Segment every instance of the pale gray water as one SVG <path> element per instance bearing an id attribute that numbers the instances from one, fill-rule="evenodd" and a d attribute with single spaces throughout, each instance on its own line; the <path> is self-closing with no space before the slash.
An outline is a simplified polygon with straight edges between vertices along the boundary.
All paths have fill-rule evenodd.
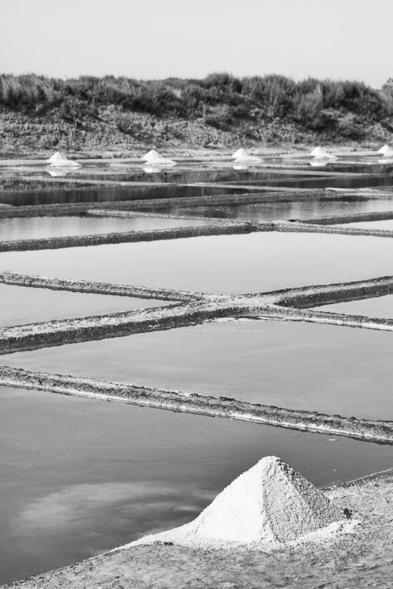
<path id="1" fill-rule="evenodd" d="M 271 404 L 282 407 L 377 419 L 393 419 L 393 398 L 391 392 L 393 377 L 393 339 L 391 333 L 326 325 L 271 321 L 242 320 L 213 322 L 203 325 L 75 344 L 1 356 L 1 363 L 32 370 L 38 370 L 192 392 L 233 397 L 255 403 Z"/>
<path id="2" fill-rule="evenodd" d="M 0 391 L 0 584 L 36 573 L 68 564 L 125 543 L 147 533 L 169 528 L 193 519 L 222 488 L 265 455 L 279 455 L 316 484 L 326 485 L 338 480 L 346 480 L 391 467 L 392 447 L 303 433 L 264 426 L 155 410 L 2 387 Z"/>
<path id="3" fill-rule="evenodd" d="M 367 221 L 348 223 L 341 225 L 345 227 L 362 228 L 369 229 L 386 230 L 393 231 L 393 219 L 386 220 L 381 220 Z"/>
<path id="4" fill-rule="evenodd" d="M 86 235 L 98 233 L 104 233 L 151 230 L 183 226 L 191 226 L 204 224 L 203 220 L 187 219 L 177 219 L 161 217 L 134 217 L 126 218 L 104 217 L 64 216 L 66 217 L 36 217 L 0 219 L 0 241 L 37 238 L 38 239 L 74 235 Z"/>
<path id="5" fill-rule="evenodd" d="M 92 280 L 209 292 L 259 292 L 304 285 L 365 279 L 393 273 L 393 239 L 324 234 L 267 232 L 244 235 L 216 236 L 161 241 L 22 252 L 9 252 L 0 254 L 0 272 L 5 270 L 64 278 Z"/>
<path id="6" fill-rule="evenodd" d="M 127 311 L 141 308 L 167 305 L 167 302 L 151 299 L 142 299 L 109 295 L 87 294 L 36 288 L 32 288 L 10 285 L 0 284 L 0 327 L 58 319 L 62 319 Z"/>
<path id="7" fill-rule="evenodd" d="M 371 317 L 376 317 L 393 318 L 393 294 L 384 296 L 338 303 L 316 307 L 314 308 L 317 310 L 336 313 L 343 313 L 359 315 L 363 315 Z"/>

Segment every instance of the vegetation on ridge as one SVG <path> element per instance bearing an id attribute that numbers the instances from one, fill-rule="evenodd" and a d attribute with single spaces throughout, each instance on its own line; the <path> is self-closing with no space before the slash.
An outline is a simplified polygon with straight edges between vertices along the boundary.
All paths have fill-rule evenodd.
<path id="1" fill-rule="evenodd" d="M 393 79 L 389 80 L 381 90 L 376 90 L 361 82 L 308 79 L 298 82 L 283 76 L 275 75 L 240 78 L 224 73 L 214 73 L 201 80 L 173 78 L 159 81 L 142 81 L 121 77 L 108 76 L 101 78 L 88 76 L 65 80 L 49 78 L 32 74 L 19 76 L 0 74 L 0 137 L 10 144 L 14 124 L 18 126 L 19 141 L 29 144 L 29 133 L 37 142 L 37 133 L 31 128 L 46 124 L 38 134 L 38 147 L 50 149 L 59 145 L 79 149 L 86 141 L 102 147 L 106 141 L 124 146 L 148 143 L 195 144 L 235 144 L 242 141 L 251 142 L 307 141 L 378 140 L 388 139 L 393 132 Z"/>

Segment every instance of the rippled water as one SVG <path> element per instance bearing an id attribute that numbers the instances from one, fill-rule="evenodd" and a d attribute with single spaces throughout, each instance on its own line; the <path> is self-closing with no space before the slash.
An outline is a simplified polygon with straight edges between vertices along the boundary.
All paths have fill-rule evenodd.
<path id="1" fill-rule="evenodd" d="M 341 438 L 336 439 L 264 426 L 155 410 L 2 387 L 0 391 L 1 410 L 0 415 L 0 584 L 50 569 L 62 566 L 125 543 L 147 533 L 169 528 L 193 519 L 226 484 L 265 455 L 279 455 L 317 484 L 325 485 L 337 480 L 347 480 L 391 465 L 392 448 Z"/>

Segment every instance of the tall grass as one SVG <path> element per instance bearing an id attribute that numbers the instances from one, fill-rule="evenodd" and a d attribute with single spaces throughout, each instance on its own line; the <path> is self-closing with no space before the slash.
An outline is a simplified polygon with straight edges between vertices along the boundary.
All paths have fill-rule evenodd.
<path id="1" fill-rule="evenodd" d="M 178 117 L 190 120 L 202 118 L 209 124 L 222 127 L 234 125 L 243 120 L 254 121 L 256 116 L 269 120 L 279 119 L 297 124 L 312 130 L 335 131 L 349 137 L 358 135 L 361 131 L 361 123 L 379 122 L 391 126 L 393 114 L 393 79 L 388 80 L 381 90 L 376 90 L 361 82 L 308 79 L 298 82 L 283 76 L 271 75 L 262 77 L 254 76 L 240 79 L 226 73 L 213 73 L 202 79 L 170 79 L 159 81 L 141 81 L 124 77 L 105 76 L 101 78 L 86 76 L 75 79 L 64 80 L 34 75 L 0 75 L 0 105 L 12 110 L 40 115 L 56 111 L 64 118 L 70 119 L 84 115 L 98 116 L 101 107 L 116 106 L 125 113 L 138 112 L 146 113 L 159 117 Z"/>

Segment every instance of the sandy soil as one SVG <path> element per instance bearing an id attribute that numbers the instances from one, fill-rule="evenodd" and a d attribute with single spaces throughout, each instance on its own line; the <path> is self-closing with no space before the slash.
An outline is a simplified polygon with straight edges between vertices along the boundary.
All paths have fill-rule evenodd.
<path id="1" fill-rule="evenodd" d="M 353 511 L 352 518 L 361 519 L 362 523 L 353 534 L 344 536 L 323 545 L 305 545 L 301 547 L 277 551 L 269 554 L 252 550 L 234 551 L 188 549 L 184 547 L 160 544 L 136 547 L 109 553 L 8 586 L 26 589 L 135 589 L 152 587 L 173 589 L 181 587 L 204 588 L 258 588 L 265 587 L 318 588 L 344 588 L 391 587 L 393 582 L 393 557 L 392 553 L 393 531 L 393 471 L 375 478 L 369 478 L 354 484 L 329 490 L 328 494 L 340 505 Z"/>

